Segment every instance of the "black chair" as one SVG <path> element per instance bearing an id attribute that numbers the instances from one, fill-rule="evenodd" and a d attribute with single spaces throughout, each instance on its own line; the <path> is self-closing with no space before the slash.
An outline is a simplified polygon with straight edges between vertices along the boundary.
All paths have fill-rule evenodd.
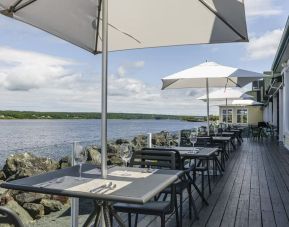
<path id="1" fill-rule="evenodd" d="M 207 136 L 208 135 L 207 128 L 206 126 L 202 126 L 198 128 L 198 132 L 199 136 Z"/>
<path id="2" fill-rule="evenodd" d="M 190 146 L 191 146 L 190 138 L 191 130 L 181 130 L 180 133 L 180 143 L 179 145 L 183 147 Z"/>
<path id="3" fill-rule="evenodd" d="M 186 175 L 183 175 L 179 181 L 175 182 L 176 195 L 180 196 L 179 197 L 180 204 L 179 208 L 180 212 L 180 225 L 182 226 L 183 203 L 183 192 L 186 190 L 188 194 L 189 204 L 189 217 L 191 220 L 192 216 L 192 206 L 193 208 L 196 219 L 199 219 L 198 214 L 194 200 L 192 195 L 191 184 L 187 176 L 191 171 L 193 171 L 194 166 L 189 166 L 185 169 L 183 161 L 178 151 L 173 149 L 169 149 L 174 152 L 175 152 L 176 158 L 176 164 L 175 168 L 184 170 L 185 174 Z M 165 201 L 167 197 L 167 195 L 172 193 L 170 187 L 168 187 L 161 193 L 157 199 L 159 199 L 162 194 L 164 194 L 163 199 L 163 201 Z M 145 148 L 142 150 L 151 151 L 155 153 L 159 151 L 160 151 L 164 150 L 160 148 Z M 175 204 L 175 209 L 178 209 L 177 198 L 175 198 L 176 203 Z"/>
<path id="4" fill-rule="evenodd" d="M 7 208 L 6 207 L 0 206 L 0 224 L 5 224 L 14 225 L 16 227 L 24 227 L 23 223 L 22 222 L 18 216 L 14 212 Z"/>
<path id="5" fill-rule="evenodd" d="M 195 165 L 193 169 L 193 180 L 196 181 L 196 173 L 199 172 L 201 173 L 201 190 L 204 197 L 204 188 L 205 176 L 205 172 L 207 173 L 207 177 L 209 189 L 210 194 L 211 192 L 211 187 L 210 176 L 209 163 L 210 159 L 208 158 L 199 158 L 198 161 L 198 163 L 195 163 Z M 195 145 L 197 147 L 208 147 L 211 145 L 212 141 L 211 137 L 198 137 L 197 141 Z"/>
<path id="6" fill-rule="evenodd" d="M 161 219 L 161 227 L 165 227 L 165 215 L 171 214 L 175 211 L 176 215 L 176 225 L 179 226 L 179 220 L 178 209 L 175 209 L 176 205 L 176 200 L 175 202 L 176 195 L 176 191 L 175 184 L 171 184 L 171 192 L 172 190 L 170 201 L 151 201 L 143 205 L 136 204 L 118 203 L 114 204 L 114 209 L 118 212 L 128 213 L 128 219 L 129 227 L 131 227 L 131 214 L 136 214 L 135 221 L 135 226 L 137 226 L 138 218 L 138 214 L 150 215 L 159 216 Z M 171 169 L 176 169 L 176 152 L 171 150 L 162 150 L 157 151 L 146 150 L 134 151 L 130 164 L 131 167 L 136 166 L 144 168 L 148 167 L 148 168 Z"/>

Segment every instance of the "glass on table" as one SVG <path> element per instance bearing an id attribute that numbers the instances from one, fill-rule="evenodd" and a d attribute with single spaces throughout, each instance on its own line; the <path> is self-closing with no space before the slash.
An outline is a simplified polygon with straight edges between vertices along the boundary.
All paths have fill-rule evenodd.
<path id="1" fill-rule="evenodd" d="M 74 154 L 74 156 L 73 154 L 75 164 L 79 165 L 79 177 L 75 178 L 78 180 L 83 180 L 82 175 L 82 166 L 87 160 L 87 152 L 86 148 L 79 143 L 80 142 L 75 142 L 74 145 L 74 151 L 73 149 Z"/>
<path id="2" fill-rule="evenodd" d="M 197 139 L 198 133 L 196 129 L 193 129 L 191 132 L 190 137 L 190 141 L 193 145 L 193 153 L 196 153 L 195 144 L 197 141 Z"/>
<path id="3" fill-rule="evenodd" d="M 124 167 L 127 167 L 127 165 L 129 162 L 132 156 L 132 150 L 130 146 L 128 145 L 130 144 L 122 144 L 120 147 L 120 156 L 123 162 Z M 128 171 L 127 170 L 123 171 L 126 172 L 123 174 L 128 175 Z"/>
<path id="4" fill-rule="evenodd" d="M 216 126 L 214 126 L 214 132 L 215 138 L 218 134 L 218 127 Z"/>

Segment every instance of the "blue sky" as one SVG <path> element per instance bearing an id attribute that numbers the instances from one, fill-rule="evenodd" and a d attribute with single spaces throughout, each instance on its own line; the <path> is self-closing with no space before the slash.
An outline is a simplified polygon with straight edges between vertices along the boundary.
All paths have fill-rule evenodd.
<path id="1" fill-rule="evenodd" d="M 246 0 L 247 25 L 250 39 L 250 43 L 242 43 L 207 45 L 200 45 L 127 51 L 110 53 L 109 58 L 109 104 L 108 108 L 110 112 L 126 112 L 204 115 L 206 110 L 205 104 L 195 99 L 196 97 L 204 94 L 204 90 L 180 90 L 160 91 L 161 83 L 161 78 L 184 69 L 194 66 L 207 60 L 230 66 L 238 67 L 259 72 L 270 70 L 273 59 L 288 16 L 289 8 L 289 2 L 282 0 Z M 0 109 L 47 111 L 100 111 L 100 56 L 94 56 L 87 52 L 52 36 L 29 26 L 1 16 L 0 21 L 0 94 L 1 98 Z M 217 109 L 214 105 L 210 111 L 217 114 Z"/>

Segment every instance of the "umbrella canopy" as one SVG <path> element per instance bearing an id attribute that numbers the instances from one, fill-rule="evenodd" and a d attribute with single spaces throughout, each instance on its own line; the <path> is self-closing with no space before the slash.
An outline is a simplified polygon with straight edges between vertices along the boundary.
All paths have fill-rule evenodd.
<path id="1" fill-rule="evenodd" d="M 226 102 L 226 113 L 228 112 L 228 100 L 241 99 L 249 99 L 253 100 L 254 98 L 254 97 L 244 93 L 244 92 L 237 88 L 233 89 L 234 88 L 229 88 L 225 89 L 220 89 L 216 91 L 209 93 L 210 100 L 217 101 L 221 101 L 225 100 Z M 205 95 L 198 98 L 197 98 L 198 100 L 207 101 L 207 96 Z M 228 114 L 226 114 L 226 125 L 228 124 Z"/>
<path id="2" fill-rule="evenodd" d="M 206 62 L 196 66 L 168 76 L 162 79 L 163 84 L 162 89 L 169 89 L 192 88 L 201 88 L 205 87 L 207 92 L 206 91 L 207 109 L 207 113 L 208 135 L 209 133 L 209 102 L 210 98 L 209 91 L 209 86 L 214 87 L 225 87 L 223 88 L 232 87 L 241 87 L 246 85 L 251 82 L 258 80 L 264 77 L 264 75 L 259 73 L 254 72 L 242 69 L 225 66 L 218 64 L 214 62 Z"/>
<path id="3" fill-rule="evenodd" d="M 180 2 L 173 0 L 110 0 L 108 5 L 108 0 L 89 0 L 89 1 L 77 0 L 1 0 L 0 5 L 0 12 L 4 15 L 24 22 L 52 34 L 89 51 L 95 54 L 102 52 L 102 102 L 101 139 L 102 161 L 102 176 L 106 177 L 107 173 L 106 162 L 107 138 L 107 89 L 108 51 L 175 45 L 180 45 L 206 43 L 239 42 L 248 40 L 245 18 L 244 6 L 243 2 L 236 0 L 198 0 L 194 1 L 188 0 L 183 0 Z"/>
<path id="4" fill-rule="evenodd" d="M 240 99 L 236 100 L 233 100 L 232 102 L 232 106 L 254 106 L 263 105 L 263 103 L 255 101 L 256 100 L 249 100 Z"/>
<path id="5" fill-rule="evenodd" d="M 174 0 L 110 0 L 108 6 L 108 50 L 111 51 L 162 46 L 194 44 L 203 43 L 216 43 L 248 41 L 243 1 L 237 0 L 182 0 L 181 2 Z M 0 0 L 0 9 L 1 13 L 39 28 L 55 35 L 87 50 L 94 53 L 102 52 L 102 24 L 103 20 L 101 0 Z"/>
<path id="6" fill-rule="evenodd" d="M 246 85 L 251 82 L 258 80 L 265 76 L 262 74 L 237 68 L 225 66 L 218 64 L 214 62 L 206 62 L 196 66 L 166 77 L 162 79 L 163 83 L 162 89 L 173 88 L 201 88 L 206 87 L 206 79 L 208 79 L 210 87 L 242 87 Z"/>
<path id="7" fill-rule="evenodd" d="M 238 89 L 229 88 L 225 89 L 219 89 L 213 92 L 210 92 L 209 94 L 210 100 L 217 101 L 231 100 L 240 99 L 254 99 L 254 97 L 245 93 L 242 90 Z M 207 96 L 205 95 L 202 96 L 197 98 L 199 100 L 205 101 L 207 100 Z"/>

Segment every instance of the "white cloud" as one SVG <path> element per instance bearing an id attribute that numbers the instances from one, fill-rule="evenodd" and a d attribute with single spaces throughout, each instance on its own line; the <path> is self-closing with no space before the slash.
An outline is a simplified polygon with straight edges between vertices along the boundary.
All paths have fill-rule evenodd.
<path id="1" fill-rule="evenodd" d="M 75 72 L 75 67 L 76 63 L 70 60 L 28 51 L 21 51 L 5 47 L 0 47 L 0 95 L 2 98 L 0 105 L 0 109 L 28 110 L 45 111 L 100 111 L 101 89 L 100 75 L 86 73 L 83 75 Z M 194 99 L 191 95 L 198 96 L 200 91 L 180 90 L 170 90 L 160 91 L 160 84 L 157 86 L 148 85 L 141 80 L 135 78 L 135 74 L 144 67 L 144 61 L 136 61 L 134 62 L 128 62 L 118 67 L 115 74 L 110 75 L 108 79 L 108 111 L 113 112 L 151 113 L 174 114 L 178 114 L 182 115 L 187 114 L 204 115 L 206 110 L 205 103 Z"/>
<path id="2" fill-rule="evenodd" d="M 275 56 L 281 37 L 282 37 L 283 29 L 275 29 L 275 30 L 267 32 L 261 36 L 257 37 L 258 36 L 253 36 L 247 46 L 247 55 L 249 59 L 253 60 L 257 60 L 270 58 Z"/>
<path id="3" fill-rule="evenodd" d="M 282 9 L 281 11 L 280 7 L 276 6 L 276 0 L 274 3 L 274 0 L 245 0 L 246 14 L 248 16 L 276 16 L 282 14 Z"/>
<path id="4" fill-rule="evenodd" d="M 117 76 L 122 77 L 132 74 L 134 74 L 136 70 L 143 68 L 145 63 L 143 62 L 145 61 L 134 61 L 136 62 L 132 62 L 126 63 L 118 67 L 117 72 Z"/>
<path id="5" fill-rule="evenodd" d="M 57 84 L 62 84 L 73 78 L 79 76 L 73 73 L 67 68 L 75 64 L 72 61 L 56 57 L 38 53 L 29 51 L 18 50 L 10 48 L 4 47 L 0 47 L 0 64 L 1 68 L 0 79 L 1 83 L 0 86 L 8 90 L 27 91 L 34 89 L 38 89 L 43 87 L 52 86 L 57 86 Z"/>

